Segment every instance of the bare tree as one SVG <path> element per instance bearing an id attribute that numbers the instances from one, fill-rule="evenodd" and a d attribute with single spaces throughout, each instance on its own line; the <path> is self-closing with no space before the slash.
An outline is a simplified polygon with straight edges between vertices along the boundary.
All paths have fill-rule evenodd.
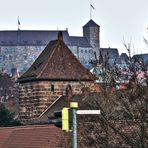
<path id="1" fill-rule="evenodd" d="M 79 137 L 78 135 L 79 142 L 79 146 L 83 148 L 83 147 L 96 148 L 114 148 L 118 147 L 129 148 L 148 148 L 148 83 L 144 83 L 147 85 L 143 85 L 143 83 L 139 83 L 137 76 L 137 67 L 131 58 L 130 58 L 129 65 L 129 69 L 126 74 L 131 77 L 127 77 L 129 81 L 126 87 L 126 90 L 122 91 L 120 90 L 112 92 L 111 89 L 117 85 L 115 80 L 121 76 L 119 69 L 109 69 L 105 68 L 106 76 L 109 77 L 110 81 L 107 81 L 107 85 L 108 85 L 110 89 L 103 88 L 101 93 L 88 93 L 88 87 L 87 90 L 87 95 L 83 94 L 75 97 L 79 102 L 80 109 L 101 109 L 101 115 L 90 115 L 92 116 L 84 115 L 79 115 L 78 119 L 79 125 Z M 128 51 L 130 57 L 131 53 L 131 46 L 125 44 L 125 46 Z M 147 82 L 148 78 L 147 72 L 144 76 L 144 81 Z M 143 67 L 142 63 L 138 63 L 142 65 Z M 144 66 L 143 69 L 144 71 Z"/>

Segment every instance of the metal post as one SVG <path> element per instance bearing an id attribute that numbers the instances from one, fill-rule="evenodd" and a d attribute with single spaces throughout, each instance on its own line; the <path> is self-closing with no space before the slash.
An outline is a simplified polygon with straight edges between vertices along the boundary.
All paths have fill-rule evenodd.
<path id="1" fill-rule="evenodd" d="M 72 121 L 73 125 L 73 130 L 72 128 L 73 138 L 72 144 L 73 146 L 71 147 L 76 148 L 77 148 L 77 120 L 76 113 L 76 109 L 72 109 L 73 123 Z"/>
<path id="2" fill-rule="evenodd" d="M 77 113 L 78 103 L 76 102 L 72 102 L 71 101 L 70 106 L 72 109 L 72 148 L 77 148 Z"/>

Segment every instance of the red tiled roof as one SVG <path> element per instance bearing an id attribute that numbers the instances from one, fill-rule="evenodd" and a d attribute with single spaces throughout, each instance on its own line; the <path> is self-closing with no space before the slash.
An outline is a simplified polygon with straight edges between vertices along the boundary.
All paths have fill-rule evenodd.
<path id="1" fill-rule="evenodd" d="M 0 148 L 56 148 L 61 147 L 60 145 L 67 141 L 63 140 L 68 138 L 65 137 L 62 137 L 66 135 L 65 134 L 61 129 L 53 126 L 47 125 L 37 125 L 33 126 L 24 126 L 20 127 L 4 128 L 0 128 Z M 68 137 L 68 134 L 66 134 L 67 137 Z M 67 147 L 69 147 L 68 144 Z"/>
<path id="2" fill-rule="evenodd" d="M 34 80 L 71 80 L 82 81 L 80 80 L 92 81 L 94 80 L 94 76 L 86 69 L 85 69 L 75 56 L 73 54 L 63 41 L 64 40 L 59 39 L 58 40 L 52 41 L 51 41 L 40 55 L 28 70 L 26 73 L 21 76 L 19 80 L 20 82 Z"/>

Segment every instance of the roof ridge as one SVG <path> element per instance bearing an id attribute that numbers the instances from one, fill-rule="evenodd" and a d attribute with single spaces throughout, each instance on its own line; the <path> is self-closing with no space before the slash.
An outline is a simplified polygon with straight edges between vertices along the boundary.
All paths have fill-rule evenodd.
<path id="1" fill-rule="evenodd" d="M 87 27 L 94 26 L 100 27 L 94 20 L 90 19 L 83 27 Z"/>

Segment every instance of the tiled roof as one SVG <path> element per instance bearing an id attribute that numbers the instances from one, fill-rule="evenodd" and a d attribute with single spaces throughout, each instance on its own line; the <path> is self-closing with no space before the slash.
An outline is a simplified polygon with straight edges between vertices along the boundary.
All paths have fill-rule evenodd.
<path id="1" fill-rule="evenodd" d="M 49 41 L 54 40 L 57 38 L 57 35 L 59 31 L 55 30 L 57 31 L 41 30 L 18 30 L 14 31 L 10 30 L 12 31 L 0 31 L 0 45 L 3 46 L 7 46 L 11 45 L 9 46 L 23 45 L 21 46 L 26 45 L 47 45 Z M 61 32 L 63 32 L 63 34 L 65 43 L 68 43 L 68 38 L 69 36 L 67 31 L 65 30 Z"/>
<path id="2" fill-rule="evenodd" d="M 66 143 L 69 135 L 63 132 L 61 129 L 54 126 L 48 125 L 31 125 L 29 126 L 24 126 L 8 128 L 0 128 L 0 148 L 56 148 L 61 147 L 61 144 L 63 144 L 67 145 L 67 148 L 69 147 L 67 143 Z"/>
<path id="3" fill-rule="evenodd" d="M 137 60 L 137 62 L 142 60 L 145 64 L 148 64 L 148 54 L 138 54 L 136 55 L 135 55 L 132 57 L 136 63 Z"/>
<path id="4" fill-rule="evenodd" d="M 90 21 L 86 23 L 83 27 L 101 27 L 97 24 L 91 19 Z"/>
<path id="5" fill-rule="evenodd" d="M 89 43 L 87 39 L 84 37 L 78 37 L 70 36 L 69 39 L 69 45 L 72 46 L 84 47 L 88 47 L 92 48 L 92 47 Z"/>
<path id="6" fill-rule="evenodd" d="M 129 60 L 129 58 L 127 54 L 126 53 L 122 53 L 120 56 L 121 59 L 125 60 Z"/>
<path id="7" fill-rule="evenodd" d="M 100 48 L 100 51 L 103 57 L 106 56 L 110 58 L 111 59 L 115 59 L 119 57 L 118 49 L 116 48 Z"/>
<path id="8" fill-rule="evenodd" d="M 78 81 L 83 80 L 90 81 L 94 80 L 94 76 L 87 70 L 86 70 L 65 44 L 62 40 L 58 39 L 50 42 L 43 51 L 32 65 L 27 71 L 27 72 L 22 75 L 19 79 L 20 82 L 34 80 L 71 80 Z"/>

